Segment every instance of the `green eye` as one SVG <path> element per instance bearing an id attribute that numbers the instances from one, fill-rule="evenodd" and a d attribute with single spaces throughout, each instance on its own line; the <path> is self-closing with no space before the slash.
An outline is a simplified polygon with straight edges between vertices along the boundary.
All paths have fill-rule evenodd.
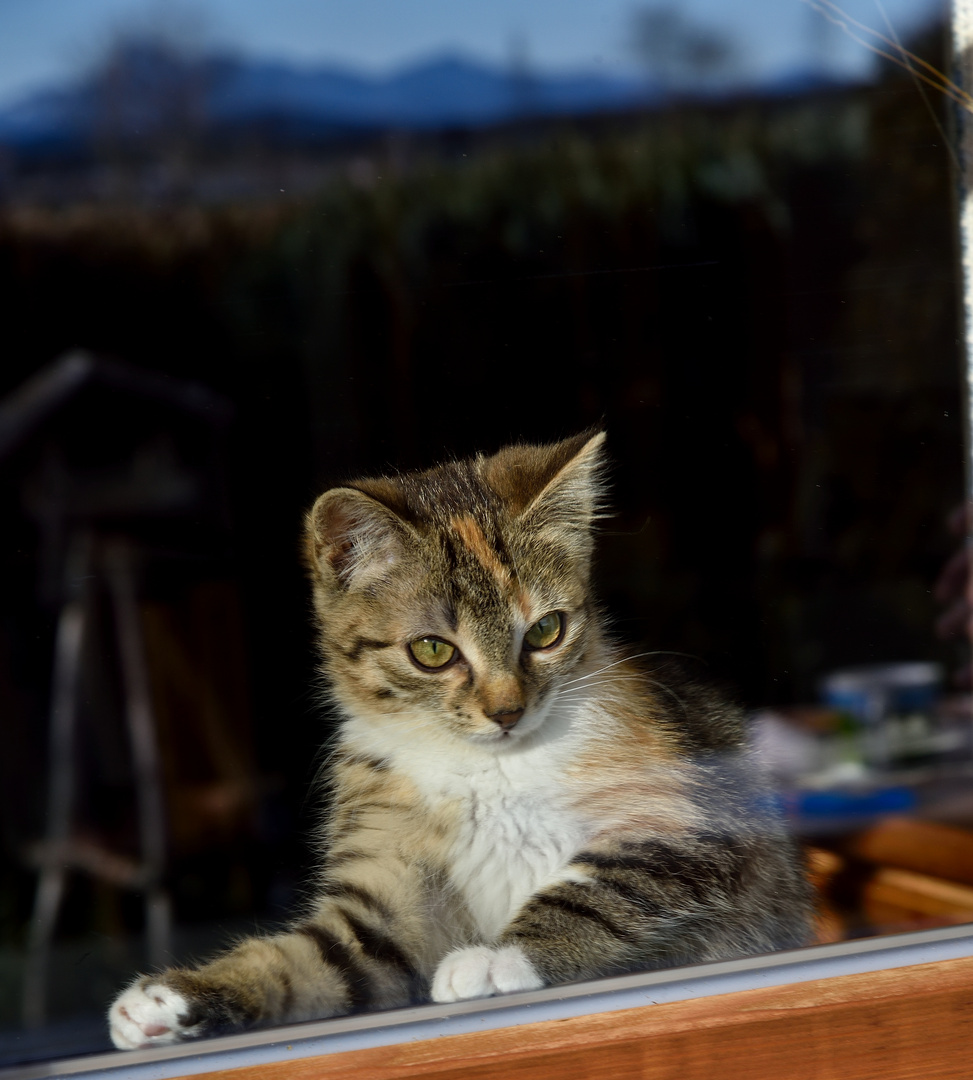
<path id="1" fill-rule="evenodd" d="M 553 612 L 544 616 L 528 629 L 525 636 L 525 642 L 530 649 L 542 649 L 550 647 L 561 638 L 564 626 L 564 618 L 561 612 Z"/>
<path id="2" fill-rule="evenodd" d="M 441 639 L 433 637 L 426 637 L 409 643 L 408 647 L 415 661 L 422 667 L 432 669 L 438 669 L 443 667 L 451 661 L 456 653 L 455 646 Z"/>

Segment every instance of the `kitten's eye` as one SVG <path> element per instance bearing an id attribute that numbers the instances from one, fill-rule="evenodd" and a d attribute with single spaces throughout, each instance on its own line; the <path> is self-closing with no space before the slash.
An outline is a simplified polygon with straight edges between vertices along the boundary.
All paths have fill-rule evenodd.
<path id="1" fill-rule="evenodd" d="M 552 612 L 544 616 L 529 628 L 525 635 L 525 644 L 532 649 L 543 649 L 554 645 L 562 636 L 564 625 L 564 617 L 561 612 Z"/>
<path id="2" fill-rule="evenodd" d="M 415 661 L 422 667 L 432 669 L 438 669 L 443 667 L 451 661 L 456 653 L 455 646 L 441 639 L 433 637 L 426 637 L 409 643 L 408 647 Z"/>

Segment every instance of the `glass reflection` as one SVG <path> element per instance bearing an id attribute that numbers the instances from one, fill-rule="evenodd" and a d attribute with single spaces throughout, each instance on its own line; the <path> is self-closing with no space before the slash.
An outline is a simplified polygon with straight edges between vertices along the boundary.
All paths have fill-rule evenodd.
<path id="1" fill-rule="evenodd" d="M 599 587 L 626 641 L 697 655 L 747 703 L 826 900 L 820 934 L 829 939 L 967 921 L 969 729 L 963 589 L 963 441 L 952 195 L 956 174 L 945 98 L 862 45 L 864 24 L 945 72 L 943 11 L 923 2 L 863 5 L 685 4 L 328 4 L 200 3 L 178 9 L 103 0 L 82 5 L 7 3 L 0 19 L 0 266 L 10 335 L 1 388 L 0 685 L 3 864 L 0 880 L 0 1059 L 10 1063 L 107 1047 L 102 1009 L 131 973 L 166 957 L 204 955 L 238 932 L 286 919 L 304 879 L 315 800 L 307 795 L 329 721 L 317 698 L 297 541 L 305 508 L 330 483 L 525 439 L 545 442 L 604 420 L 609 431 L 615 514 L 600 540 Z M 138 752 L 147 716 L 155 736 Z"/>

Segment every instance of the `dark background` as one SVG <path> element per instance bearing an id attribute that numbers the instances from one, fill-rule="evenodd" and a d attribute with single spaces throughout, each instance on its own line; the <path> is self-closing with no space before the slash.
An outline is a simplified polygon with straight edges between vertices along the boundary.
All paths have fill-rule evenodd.
<path id="1" fill-rule="evenodd" d="M 180 927 L 202 926 L 201 949 L 235 918 L 283 918 L 300 879 L 317 798 L 307 795 L 329 724 L 315 681 L 308 599 L 298 548 L 303 514 L 317 493 L 341 479 L 495 449 L 512 440 L 547 441 L 603 422 L 609 434 L 614 516 L 603 523 L 596 578 L 619 635 L 637 648 L 693 653 L 748 706 L 813 702 L 819 676 L 841 665 L 934 658 L 955 669 L 962 657 L 935 636 L 932 585 L 954 544 L 945 517 L 962 499 L 962 427 L 951 156 L 942 132 L 910 81 L 889 75 L 873 86 L 783 99 L 682 106 L 659 112 L 408 138 L 400 134 L 330 150 L 333 176 L 314 196 L 231 204 L 139 194 L 137 159 L 128 201 L 10 204 L 0 210 L 0 289 L 5 313 L 1 397 L 75 347 L 160 378 L 153 391 L 88 388 L 51 411 L 0 460 L 0 674 L 2 842 L 0 1024 L 15 1029 L 19 970 L 35 881 L 24 851 L 43 831 L 49 688 L 63 556 L 37 507 L 49 463 L 61 453 L 94 483 L 139 457 L 188 473 L 204 477 L 199 499 L 180 512 L 109 516 L 109 526 L 140 545 L 142 615 L 165 764 L 170 823 L 169 882 Z M 106 602 L 96 598 L 99 628 L 86 655 L 86 710 L 79 821 L 123 850 L 133 850 L 132 791 Z M 54 1016 L 101 1006 L 132 959 L 119 945 L 141 931 L 140 898 L 77 877 L 59 935 L 78 972 L 62 980 Z M 178 396 L 186 383 L 206 389 L 193 408 L 158 403 L 159 384 Z"/>

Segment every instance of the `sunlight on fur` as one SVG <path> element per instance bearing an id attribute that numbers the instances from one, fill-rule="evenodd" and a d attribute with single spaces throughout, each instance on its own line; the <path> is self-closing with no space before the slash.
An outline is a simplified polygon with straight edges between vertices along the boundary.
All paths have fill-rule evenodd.
<path id="1" fill-rule="evenodd" d="M 448 463 L 422 473 L 359 480 L 322 494 L 307 517 L 306 552 L 317 618 L 320 664 L 339 723 L 327 769 L 331 809 L 320 827 L 320 862 L 310 903 L 283 933 L 245 940 L 209 963 L 139 978 L 113 1003 L 109 1016 L 113 1041 L 121 1048 L 161 1045 L 212 1033 L 427 1001 L 456 1001 L 629 971 L 735 957 L 800 945 L 808 941 L 810 900 L 801 864 L 747 751 L 741 712 L 663 653 L 628 656 L 610 639 L 590 585 L 593 528 L 605 504 L 603 434 L 586 433 L 549 446 L 509 446 L 495 455 Z"/>

